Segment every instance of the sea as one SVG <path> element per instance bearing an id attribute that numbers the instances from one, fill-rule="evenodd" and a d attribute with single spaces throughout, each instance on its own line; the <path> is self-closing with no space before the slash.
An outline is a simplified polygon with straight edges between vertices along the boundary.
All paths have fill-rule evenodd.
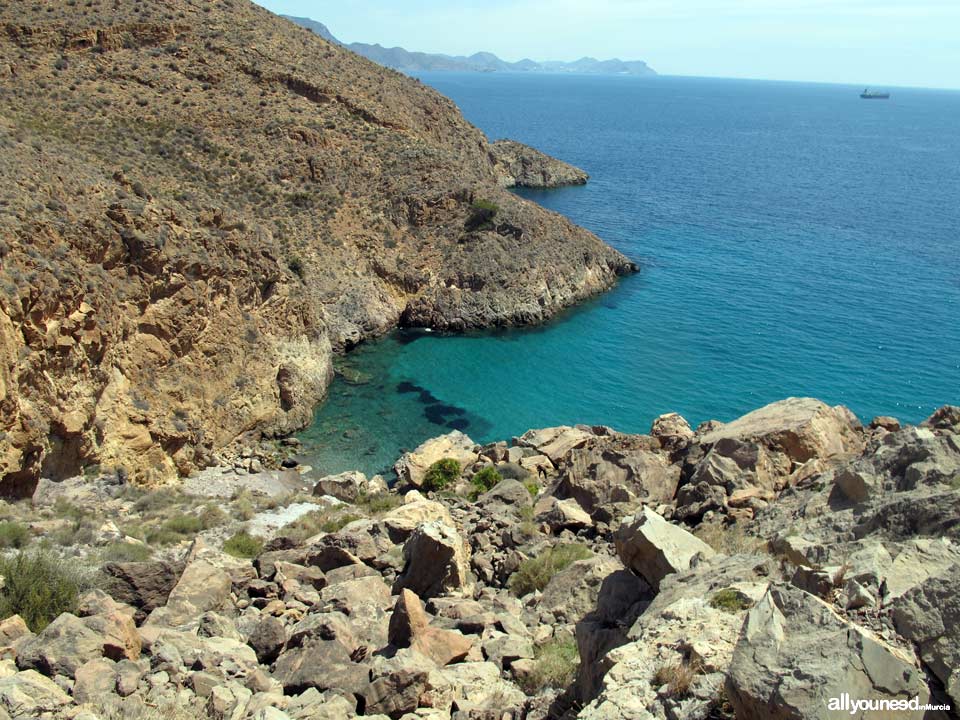
<path id="1" fill-rule="evenodd" d="M 890 100 L 860 100 L 862 87 L 700 78 L 500 74 L 422 73 L 418 77 L 455 101 L 466 117 L 493 139 L 513 138 L 579 166 L 592 175 L 588 185 L 548 191 L 519 190 L 517 194 L 573 219 L 637 262 L 641 270 L 613 290 L 565 313 L 547 326 L 456 335 L 403 331 L 361 346 L 339 362 L 342 372 L 302 438 L 306 460 L 321 474 L 354 469 L 387 473 L 400 453 L 429 438 L 458 428 L 478 442 L 508 440 L 530 428 L 583 423 L 642 434 L 661 413 L 679 412 L 694 426 L 709 419 L 728 420 L 787 396 L 809 396 L 848 407 L 865 421 L 882 414 L 917 423 L 943 404 L 960 404 L 960 92 L 893 87 Z"/>

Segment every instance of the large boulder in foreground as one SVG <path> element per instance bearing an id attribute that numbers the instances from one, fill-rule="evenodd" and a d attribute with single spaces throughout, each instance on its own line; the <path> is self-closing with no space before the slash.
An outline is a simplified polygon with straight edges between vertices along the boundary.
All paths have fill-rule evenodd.
<path id="1" fill-rule="evenodd" d="M 388 632 L 389 643 L 396 648 L 411 648 L 422 655 L 429 658 L 439 666 L 462 660 L 466 657 L 472 646 L 472 641 L 457 631 L 431 627 L 428 616 L 419 597 L 409 589 L 404 589 L 400 593 L 390 620 Z"/>
<path id="2" fill-rule="evenodd" d="M 420 525 L 403 546 L 405 566 L 395 585 L 394 590 L 410 589 L 420 597 L 428 599 L 445 594 L 461 591 L 469 584 L 469 553 L 461 536 L 450 526 L 435 521 Z"/>
<path id="3" fill-rule="evenodd" d="M 474 450 L 476 444 L 466 435 L 459 431 L 454 431 L 445 435 L 427 440 L 411 452 L 406 453 L 396 462 L 394 469 L 400 482 L 416 487 L 421 487 L 426 470 L 436 461 L 447 458 L 456 459 L 463 468 L 476 462 L 479 456 Z"/>
<path id="4" fill-rule="evenodd" d="M 898 633 L 915 644 L 924 663 L 943 684 L 955 707 L 960 706 L 960 565 L 955 565 L 942 572 L 941 577 L 932 577 L 894 601 L 892 608 L 893 620 Z"/>
<path id="5" fill-rule="evenodd" d="M 859 433 L 860 423 L 848 409 L 841 406 L 831 407 L 818 400 L 810 398 L 789 398 L 761 408 L 707 433 L 699 438 L 700 444 L 713 446 L 722 440 L 759 443 L 769 450 L 783 454 L 793 463 L 802 464 L 814 458 L 827 459 L 851 455 L 863 451 L 863 442 Z"/>
<path id="6" fill-rule="evenodd" d="M 642 577 L 654 588 L 658 588 L 664 576 L 690 569 L 691 562 L 697 555 L 707 559 L 716 553 L 710 546 L 680 527 L 670 523 L 651 509 L 644 507 L 637 515 L 625 518 L 615 534 L 615 541 L 618 554 L 624 565 Z"/>
<path id="7" fill-rule="evenodd" d="M 910 700 L 919 695 L 921 705 L 927 701 L 929 693 L 922 674 L 910 655 L 892 647 L 842 618 L 826 603 L 792 586 L 781 584 L 771 586 L 763 598 L 748 614 L 735 649 L 726 684 L 727 694 L 739 720 L 803 720 L 838 717 L 839 712 L 829 710 L 830 700 L 848 694 L 850 698 L 866 700 Z M 868 713 L 870 718 L 899 718 L 905 716 L 902 711 Z"/>

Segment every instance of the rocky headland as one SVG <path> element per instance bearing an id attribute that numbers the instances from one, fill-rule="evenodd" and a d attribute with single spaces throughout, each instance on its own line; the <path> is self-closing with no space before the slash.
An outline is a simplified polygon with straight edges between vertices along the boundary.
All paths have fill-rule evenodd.
<path id="1" fill-rule="evenodd" d="M 40 477 L 65 479 L 94 464 L 123 472 L 142 484 L 158 485 L 215 463 L 215 454 L 249 433 L 279 437 L 307 425 L 333 374 L 331 356 L 401 324 L 448 330 L 541 322 L 568 306 L 605 289 L 635 266 L 592 234 L 504 189 L 511 181 L 535 183 L 534 175 L 503 167 L 497 150 L 447 99 L 417 81 L 372 63 L 245 0 L 145 0 L 135 3 L 38 4 L 18 0 L 0 7 L 0 460 L 0 495 L 30 497 Z M 529 151 L 511 145 L 511 164 Z M 533 168 L 544 168 L 544 157 L 530 151 Z M 552 163 L 544 179 L 558 178 Z"/>
<path id="2" fill-rule="evenodd" d="M 955 707 L 960 703 L 960 408 L 946 406 L 916 427 L 879 417 L 864 428 L 847 409 L 792 397 L 725 424 L 711 421 L 693 430 L 679 414 L 660 416 L 647 435 L 625 435 L 603 426 L 535 429 L 509 441 L 480 446 L 458 431 L 435 439 L 397 460 L 395 487 L 356 472 L 314 480 L 292 472 L 196 477 L 178 491 L 145 492 L 115 474 L 41 483 L 32 500 L 1 506 L 0 540 L 7 546 L 0 608 L 0 718 L 98 720 L 121 718 L 312 720 L 362 717 L 446 720 L 579 718 L 583 720 L 880 717 L 949 718 L 952 711 L 830 712 L 831 698 Z M 42 575 L 55 591 L 37 598 L 24 594 L 25 577 Z"/>

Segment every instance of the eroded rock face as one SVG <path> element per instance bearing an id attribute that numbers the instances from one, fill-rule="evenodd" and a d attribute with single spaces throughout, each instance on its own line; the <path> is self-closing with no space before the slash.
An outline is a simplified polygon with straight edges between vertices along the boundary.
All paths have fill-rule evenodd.
<path id="1" fill-rule="evenodd" d="M 0 229 L 0 493 L 28 497 L 40 475 L 61 479 L 92 463 L 123 469 L 140 482 L 161 483 L 210 464 L 214 453 L 251 428 L 268 435 L 289 433 L 308 423 L 332 376 L 331 354 L 403 323 L 447 329 L 542 322 L 562 308 L 610 286 L 634 265 L 591 234 L 503 189 L 503 173 L 485 136 L 463 119 L 452 102 L 420 83 L 375 65 L 250 3 L 204 7 L 178 1 L 90 7 L 82 16 L 14 2 L 1 8 L 0 72 L 12 97 L 0 128 L 4 147 L 0 177 L 12 193 Z M 553 182 L 564 166 L 526 149 L 548 172 L 527 171 L 514 180 Z M 187 48 L 171 64 L 153 61 L 162 48 Z M 53 96 L 43 88 L 53 85 L 96 89 Z M 495 207 L 488 221 L 475 223 L 476 207 Z"/>
<path id="2" fill-rule="evenodd" d="M 909 700 L 919 695 L 922 704 L 930 696 L 920 670 L 909 655 L 895 649 L 841 618 L 822 601 L 794 587 L 774 585 L 747 617 L 733 656 L 726 687 L 739 719 L 829 717 L 828 700 L 848 693 L 852 698 Z M 877 717 L 896 717 L 898 712 L 874 713 Z"/>

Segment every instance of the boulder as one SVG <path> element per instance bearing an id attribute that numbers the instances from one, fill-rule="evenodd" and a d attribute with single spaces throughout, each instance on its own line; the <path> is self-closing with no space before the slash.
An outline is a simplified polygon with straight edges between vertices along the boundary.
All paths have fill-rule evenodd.
<path id="1" fill-rule="evenodd" d="M 403 546 L 404 570 L 397 579 L 394 590 L 410 589 L 422 598 L 430 598 L 444 594 L 463 591 L 469 584 L 469 552 L 461 536 L 450 526 L 435 521 L 420 525 Z"/>
<path id="2" fill-rule="evenodd" d="M 716 554 L 711 547 L 685 530 L 668 522 L 655 512 L 645 507 L 637 515 L 625 518 L 615 534 L 615 542 L 618 554 L 624 565 L 645 579 L 652 587 L 657 588 L 666 575 L 688 569 L 695 557 L 709 558 Z"/>
<path id="3" fill-rule="evenodd" d="M 276 662 L 272 675 L 283 687 L 286 694 L 297 694 L 309 688 L 315 688 L 320 691 L 331 689 L 354 695 L 361 695 L 369 685 L 369 667 L 354 663 L 349 652 L 339 641 L 319 639 L 309 641 L 298 647 L 288 649 L 281 654 Z"/>
<path id="4" fill-rule="evenodd" d="M 658 440 L 663 448 L 672 452 L 676 451 L 684 447 L 694 439 L 694 433 L 686 419 L 677 413 L 669 413 L 658 416 L 653 422 L 649 434 Z"/>
<path id="5" fill-rule="evenodd" d="M 583 446 L 594 436 L 590 433 L 578 428 L 566 426 L 555 427 L 528 431 L 515 441 L 518 446 L 530 448 L 547 457 L 553 465 L 557 465 L 568 456 L 573 449 Z"/>
<path id="6" fill-rule="evenodd" d="M 386 513 L 381 520 L 390 538 L 398 544 L 407 540 L 417 527 L 422 524 L 433 521 L 438 521 L 450 527 L 456 526 L 448 509 L 441 503 L 425 499 L 418 491 L 412 491 L 405 496 L 403 505 Z"/>
<path id="7" fill-rule="evenodd" d="M 565 530 L 575 531 L 591 527 L 594 523 L 590 515 L 582 509 L 574 499 L 560 500 L 552 496 L 546 496 L 536 507 L 537 512 L 535 518 L 538 522 L 545 523 L 555 534 Z"/>
<path id="8" fill-rule="evenodd" d="M 164 606 L 178 579 L 179 574 L 178 569 L 165 562 L 128 562 L 126 563 L 108 563 L 102 569 L 102 579 L 99 586 L 118 602 L 132 606 L 141 611 L 140 620 L 156 608 Z"/>
<path id="9" fill-rule="evenodd" d="M 287 635 L 284 623 L 276 618 L 268 616 L 261 619 L 254 628 L 248 639 L 248 644 L 254 651 L 259 662 L 264 665 L 268 665 L 275 661 L 287 640 Z"/>
<path id="10" fill-rule="evenodd" d="M 58 617 L 40 633 L 28 639 L 18 647 L 17 664 L 22 670 L 36 670 L 50 676 L 59 675 L 73 677 L 78 668 L 88 661 L 101 658 L 103 654 L 104 644 L 103 636 L 91 628 L 81 619 L 71 614 L 65 613 Z"/>
<path id="11" fill-rule="evenodd" d="M 924 663 L 941 682 L 952 700 L 953 707 L 960 707 L 960 565 L 953 565 L 943 571 L 942 575 L 929 578 L 894 601 L 891 606 L 892 618 L 898 633 L 917 647 Z"/>
<path id="12" fill-rule="evenodd" d="M 558 622 L 575 623 L 596 607 L 600 589 L 605 579 L 612 574 L 624 570 L 622 563 L 617 559 L 606 556 L 599 556 L 575 562 L 552 577 L 540 596 L 537 607 L 541 614 L 551 616 Z"/>
<path id="13" fill-rule="evenodd" d="M 31 669 L 0 678 L 0 710 L 15 718 L 39 717 L 42 712 L 50 711 L 70 703 L 70 698 L 56 683 Z"/>
<path id="14" fill-rule="evenodd" d="M 727 694 L 739 720 L 828 718 L 837 715 L 830 708 L 830 700 L 846 694 L 855 699 L 909 700 L 919 695 L 921 704 L 927 701 L 929 694 L 921 672 L 911 658 L 842 618 L 826 603 L 790 585 L 771 585 L 765 596 L 748 614 L 736 646 L 726 682 Z M 901 717 L 900 711 L 870 713 L 870 717 L 885 718 Z"/>
<path id="15" fill-rule="evenodd" d="M 205 557 L 201 556 L 188 563 L 168 598 L 166 605 L 151 612 L 146 624 L 161 625 L 173 627 L 187 624 L 198 619 L 206 611 L 224 609 L 229 602 L 232 586 L 232 580 L 229 572 Z"/>
<path id="16" fill-rule="evenodd" d="M 0 621 L 0 661 L 6 657 L 15 658 L 17 645 L 26 639 L 32 634 L 27 625 L 19 615 L 15 615 Z"/>
<path id="17" fill-rule="evenodd" d="M 364 692 L 366 714 L 381 714 L 396 718 L 406 713 L 413 713 L 420 706 L 420 698 L 426 689 L 429 673 L 436 667 L 432 662 L 412 649 L 399 650 L 392 658 L 377 658 L 371 673 L 371 681 Z"/>
<path id="18" fill-rule="evenodd" d="M 87 662 L 76 670 L 73 692 L 74 701 L 79 704 L 91 703 L 102 697 L 113 694 L 116 688 L 116 666 L 112 661 L 104 659 L 96 659 Z"/>
<path id="19" fill-rule="evenodd" d="M 459 632 L 431 627 L 429 619 L 418 596 L 408 589 L 402 589 L 389 622 L 388 637 L 390 644 L 397 648 L 411 648 L 440 666 L 463 660 L 469 652 L 473 643 Z"/>
<path id="20" fill-rule="evenodd" d="M 781 453 L 795 463 L 803 463 L 813 458 L 832 458 L 848 456 L 862 451 L 863 443 L 859 433 L 860 425 L 853 414 L 843 406 L 831 407 L 818 400 L 810 398 L 788 398 L 754 411 L 700 437 L 700 444 L 710 446 L 725 439 L 759 443 L 769 449 Z"/>
<path id="21" fill-rule="evenodd" d="M 388 489 L 382 477 L 378 475 L 368 479 L 365 474 L 357 471 L 349 471 L 343 473 L 323 477 L 314 485 L 313 495 L 318 496 L 331 496 L 346 503 L 353 503 L 363 496 L 370 496 L 385 493 Z"/>
<path id="22" fill-rule="evenodd" d="M 883 491 L 883 483 L 871 470 L 853 465 L 842 468 L 834 475 L 834 483 L 839 491 L 849 500 L 856 503 L 864 502 L 877 495 Z"/>
<path id="23" fill-rule="evenodd" d="M 478 461 L 479 455 L 475 451 L 476 445 L 469 437 L 459 431 L 454 431 L 445 435 L 425 441 L 413 451 L 404 454 L 395 464 L 394 469 L 400 482 L 418 488 L 422 485 L 423 478 L 428 468 L 436 461 L 447 458 L 456 459 L 464 468 Z"/>
<path id="24" fill-rule="evenodd" d="M 84 624 L 101 637 L 102 652 L 104 656 L 116 661 L 125 659 L 136 660 L 140 657 L 142 646 L 142 639 L 131 616 L 121 609 L 114 609 L 104 613 L 89 616 L 83 619 Z"/>
<path id="25" fill-rule="evenodd" d="M 421 698 L 421 707 L 436 708 L 444 710 L 454 704 L 463 712 L 478 711 L 485 713 L 494 713 L 492 717 L 501 718 L 506 711 L 515 711 L 526 703 L 526 697 L 518 688 L 501 677 L 501 670 L 496 664 L 489 662 L 467 662 L 447 666 L 430 672 Z M 489 716 L 484 713 L 481 717 Z"/>
<path id="26" fill-rule="evenodd" d="M 680 477 L 680 470 L 660 448 L 658 440 L 642 436 L 615 436 L 611 437 L 598 437 L 586 445 L 572 450 L 562 471 L 555 493 L 560 499 L 572 498 L 595 519 L 609 522 L 615 515 L 608 506 L 617 503 L 635 503 L 640 499 L 655 505 L 673 500 Z"/>

